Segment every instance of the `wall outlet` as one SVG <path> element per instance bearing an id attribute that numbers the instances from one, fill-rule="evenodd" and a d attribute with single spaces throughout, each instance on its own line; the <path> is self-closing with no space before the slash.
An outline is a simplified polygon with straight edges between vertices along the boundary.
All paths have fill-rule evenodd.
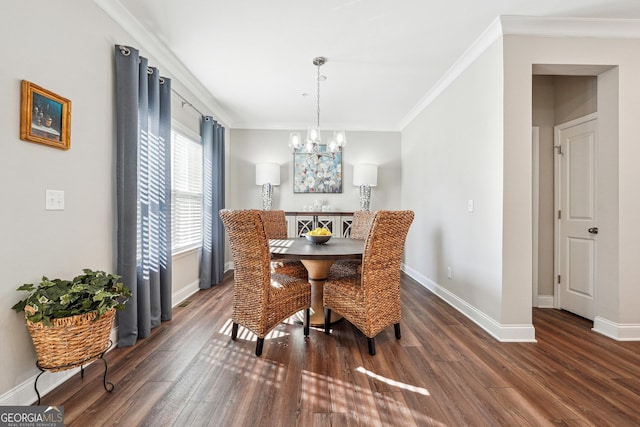
<path id="1" fill-rule="evenodd" d="M 452 279 L 453 275 L 453 271 L 452 267 L 447 267 L 447 277 L 448 279 Z"/>
<path id="2" fill-rule="evenodd" d="M 469 199 L 467 205 L 467 209 L 469 213 L 473 213 L 474 209 L 474 201 L 473 199 Z"/>

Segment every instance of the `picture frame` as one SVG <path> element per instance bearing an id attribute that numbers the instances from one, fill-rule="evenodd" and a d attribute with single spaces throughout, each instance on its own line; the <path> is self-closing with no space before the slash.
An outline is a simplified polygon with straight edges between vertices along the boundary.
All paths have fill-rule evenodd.
<path id="1" fill-rule="evenodd" d="M 20 139 L 31 142 L 42 144 L 67 151 L 70 147 L 71 101 L 35 84 L 22 79 L 21 100 L 21 116 Z"/>
<path id="2" fill-rule="evenodd" d="M 318 145 L 316 153 L 312 153 L 294 152 L 293 170 L 293 177 L 294 193 L 343 193 L 342 166 L 342 152 L 331 153 L 327 151 L 326 145 Z"/>

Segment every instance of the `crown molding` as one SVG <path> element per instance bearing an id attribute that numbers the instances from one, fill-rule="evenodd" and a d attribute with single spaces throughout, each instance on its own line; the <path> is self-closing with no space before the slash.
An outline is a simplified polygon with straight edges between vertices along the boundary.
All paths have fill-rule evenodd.
<path id="1" fill-rule="evenodd" d="M 540 17 L 523 16 L 501 16 L 502 35 L 520 35 L 554 37 L 578 37 L 601 38 L 628 39 L 640 38 L 640 20 L 632 19 L 574 18 Z"/>
<path id="2" fill-rule="evenodd" d="M 403 119 L 398 127 L 402 130 L 410 123 L 426 108 L 446 90 L 466 69 L 494 43 L 502 37 L 501 21 L 499 16 L 489 26 L 457 60 L 445 73 L 418 103 L 412 109 Z"/>
<path id="3" fill-rule="evenodd" d="M 234 129 L 251 130 L 259 130 L 292 131 L 298 131 L 305 132 L 311 122 L 301 123 L 283 123 L 261 122 L 253 122 L 249 123 L 245 122 L 235 122 L 233 128 Z M 400 132 L 400 129 L 396 127 L 354 126 L 342 124 L 323 123 L 321 125 L 321 132 L 331 132 L 338 129 L 348 132 L 355 132 L 359 131 L 366 132 Z"/>
<path id="4" fill-rule="evenodd" d="M 162 70 L 162 74 L 168 74 L 193 95 L 207 108 L 203 109 L 214 111 L 209 115 L 228 128 L 231 123 L 230 116 L 219 104 L 212 95 L 200 82 L 157 37 L 147 30 L 122 4 L 119 0 L 93 0 L 110 17 L 137 41 L 147 54 L 146 55 L 152 56 Z"/>
<path id="5" fill-rule="evenodd" d="M 498 16 L 489 26 L 447 71 L 429 91 L 403 119 L 398 127 L 402 130 L 408 125 L 439 96 L 481 55 L 496 41 L 506 35 L 542 36 L 547 37 L 580 37 L 626 39 L 640 39 L 640 20 L 634 19 L 569 18 L 517 16 Z"/>

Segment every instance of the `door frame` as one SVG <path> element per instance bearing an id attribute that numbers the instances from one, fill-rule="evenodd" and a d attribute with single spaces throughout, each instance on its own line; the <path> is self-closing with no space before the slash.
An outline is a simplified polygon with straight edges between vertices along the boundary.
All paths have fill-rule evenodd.
<path id="1" fill-rule="evenodd" d="M 560 309 L 559 289 L 560 285 L 557 279 L 560 272 L 560 231 L 558 226 L 557 213 L 561 208 L 561 202 L 560 197 L 561 193 L 560 182 L 560 157 L 554 151 L 554 216 L 556 216 L 554 223 L 554 308 Z M 559 136 L 561 131 L 582 124 L 598 119 L 598 113 L 594 112 L 567 122 L 554 126 L 554 138 L 553 149 L 557 151 Z M 597 192 L 597 177 L 594 184 Z M 598 288 L 597 275 L 595 287 Z M 596 289 L 594 289 L 594 295 L 597 295 Z M 594 173 L 597 173 L 597 164 Z M 600 143 L 597 139 L 596 144 Z"/>
<path id="2" fill-rule="evenodd" d="M 539 257 L 538 253 L 539 241 L 539 185 L 540 149 L 539 126 L 533 126 L 532 129 L 532 265 L 532 307 L 539 307 L 539 297 L 538 293 L 539 287 L 538 279 Z"/>

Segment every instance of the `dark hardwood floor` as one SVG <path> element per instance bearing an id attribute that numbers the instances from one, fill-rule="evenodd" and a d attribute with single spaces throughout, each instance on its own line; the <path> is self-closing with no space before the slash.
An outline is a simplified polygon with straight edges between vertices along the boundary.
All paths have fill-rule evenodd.
<path id="1" fill-rule="evenodd" d="M 366 338 L 345 320 L 336 323 L 330 337 L 315 327 L 305 340 L 301 325 L 291 322 L 280 325 L 266 341 L 262 357 L 254 357 L 255 337 L 240 330 L 238 342 L 230 341 L 230 319 L 233 285 L 230 275 L 220 287 L 199 292 L 174 310 L 174 320 L 161 324 L 150 337 L 129 348 L 117 348 L 108 353 L 109 379 L 117 386 L 111 394 L 102 388 L 102 362 L 87 367 L 83 380 L 78 374 L 43 398 L 41 405 L 64 405 L 65 424 L 73 426 L 121 425 L 172 426 L 428 426 L 524 426 L 528 425 L 603 426 L 640 426 L 640 342 L 617 342 L 590 331 L 592 322 L 562 311 L 533 309 L 537 343 L 500 343 L 410 278 L 403 276 L 403 309 L 402 340 L 395 340 L 392 326 L 376 337 L 377 356 L 368 355 Z"/>

